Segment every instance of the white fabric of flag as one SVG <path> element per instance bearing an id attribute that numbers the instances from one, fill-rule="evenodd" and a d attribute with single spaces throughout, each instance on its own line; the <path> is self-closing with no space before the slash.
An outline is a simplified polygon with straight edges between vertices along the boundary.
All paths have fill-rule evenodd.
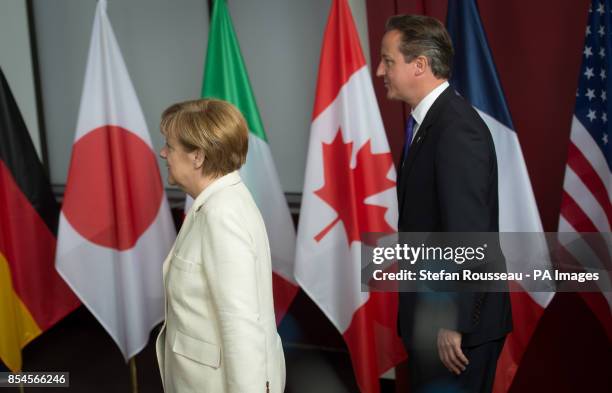
<path id="1" fill-rule="evenodd" d="M 59 225 L 56 261 L 56 269 L 117 344 L 126 360 L 146 346 L 151 328 L 163 319 L 164 311 L 162 276 L 162 264 L 173 243 L 176 234 L 160 176 L 155 153 L 137 97 L 106 12 L 106 0 L 100 0 L 96 9 L 70 166 Z"/>

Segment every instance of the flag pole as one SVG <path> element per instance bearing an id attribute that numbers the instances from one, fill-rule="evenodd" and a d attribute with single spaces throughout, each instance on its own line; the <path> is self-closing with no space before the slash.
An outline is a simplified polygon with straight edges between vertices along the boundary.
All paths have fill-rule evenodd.
<path id="1" fill-rule="evenodd" d="M 132 393 L 138 393 L 137 373 L 136 362 L 135 356 L 130 358 L 129 362 L 130 372 L 131 381 Z"/>

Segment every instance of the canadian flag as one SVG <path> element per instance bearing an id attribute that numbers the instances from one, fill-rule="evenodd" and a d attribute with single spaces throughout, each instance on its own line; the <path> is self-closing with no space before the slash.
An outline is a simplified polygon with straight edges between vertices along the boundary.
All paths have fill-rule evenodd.
<path id="1" fill-rule="evenodd" d="M 138 352 L 147 344 L 150 329 L 163 319 L 162 263 L 175 238 L 175 232 L 154 151 L 140 106 L 106 13 L 106 0 L 99 0 L 96 10 L 75 137 L 59 226 L 56 260 L 56 268 L 75 293 L 110 334 L 127 360 Z"/>
<path id="2" fill-rule="evenodd" d="M 396 173 L 375 97 L 371 80 L 347 0 L 334 0 L 326 27 L 320 62 L 297 239 L 295 273 L 298 283 L 342 334 L 350 352 L 357 383 L 362 392 L 378 392 L 380 375 L 404 359 L 406 355 L 396 331 L 397 293 L 361 292 L 361 251 L 363 234 L 369 232 L 395 232 L 397 220 Z"/>

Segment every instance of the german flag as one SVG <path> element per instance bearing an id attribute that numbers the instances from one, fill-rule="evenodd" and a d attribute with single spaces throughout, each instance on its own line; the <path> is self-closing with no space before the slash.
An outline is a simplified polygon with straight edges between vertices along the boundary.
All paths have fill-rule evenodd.
<path id="1" fill-rule="evenodd" d="M 22 117 L 4 75 L 0 68 L 0 358 L 11 371 L 19 371 L 22 367 L 21 349 L 44 331 L 56 323 L 80 304 L 78 300 L 53 267 L 56 244 L 56 234 L 59 210 L 43 167 L 39 160 Z"/>

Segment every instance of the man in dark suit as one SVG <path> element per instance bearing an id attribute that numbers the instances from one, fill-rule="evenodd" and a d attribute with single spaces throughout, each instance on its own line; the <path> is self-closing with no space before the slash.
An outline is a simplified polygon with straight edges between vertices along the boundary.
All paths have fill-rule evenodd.
<path id="1" fill-rule="evenodd" d="M 443 25 L 435 19 L 417 15 L 399 15 L 388 20 L 381 50 L 381 60 L 376 75 L 384 78 L 388 98 L 403 101 L 413 108 L 406 129 L 406 141 L 398 174 L 397 188 L 399 209 L 399 232 L 498 232 L 498 211 L 497 164 L 494 144 L 488 128 L 475 110 L 449 86 L 453 51 L 451 40 Z M 512 329 L 510 302 L 508 293 L 461 292 L 442 294 L 402 292 L 400 296 L 398 326 L 400 334 L 409 354 L 410 381 L 413 392 L 491 392 L 497 361 L 506 336 Z"/>

